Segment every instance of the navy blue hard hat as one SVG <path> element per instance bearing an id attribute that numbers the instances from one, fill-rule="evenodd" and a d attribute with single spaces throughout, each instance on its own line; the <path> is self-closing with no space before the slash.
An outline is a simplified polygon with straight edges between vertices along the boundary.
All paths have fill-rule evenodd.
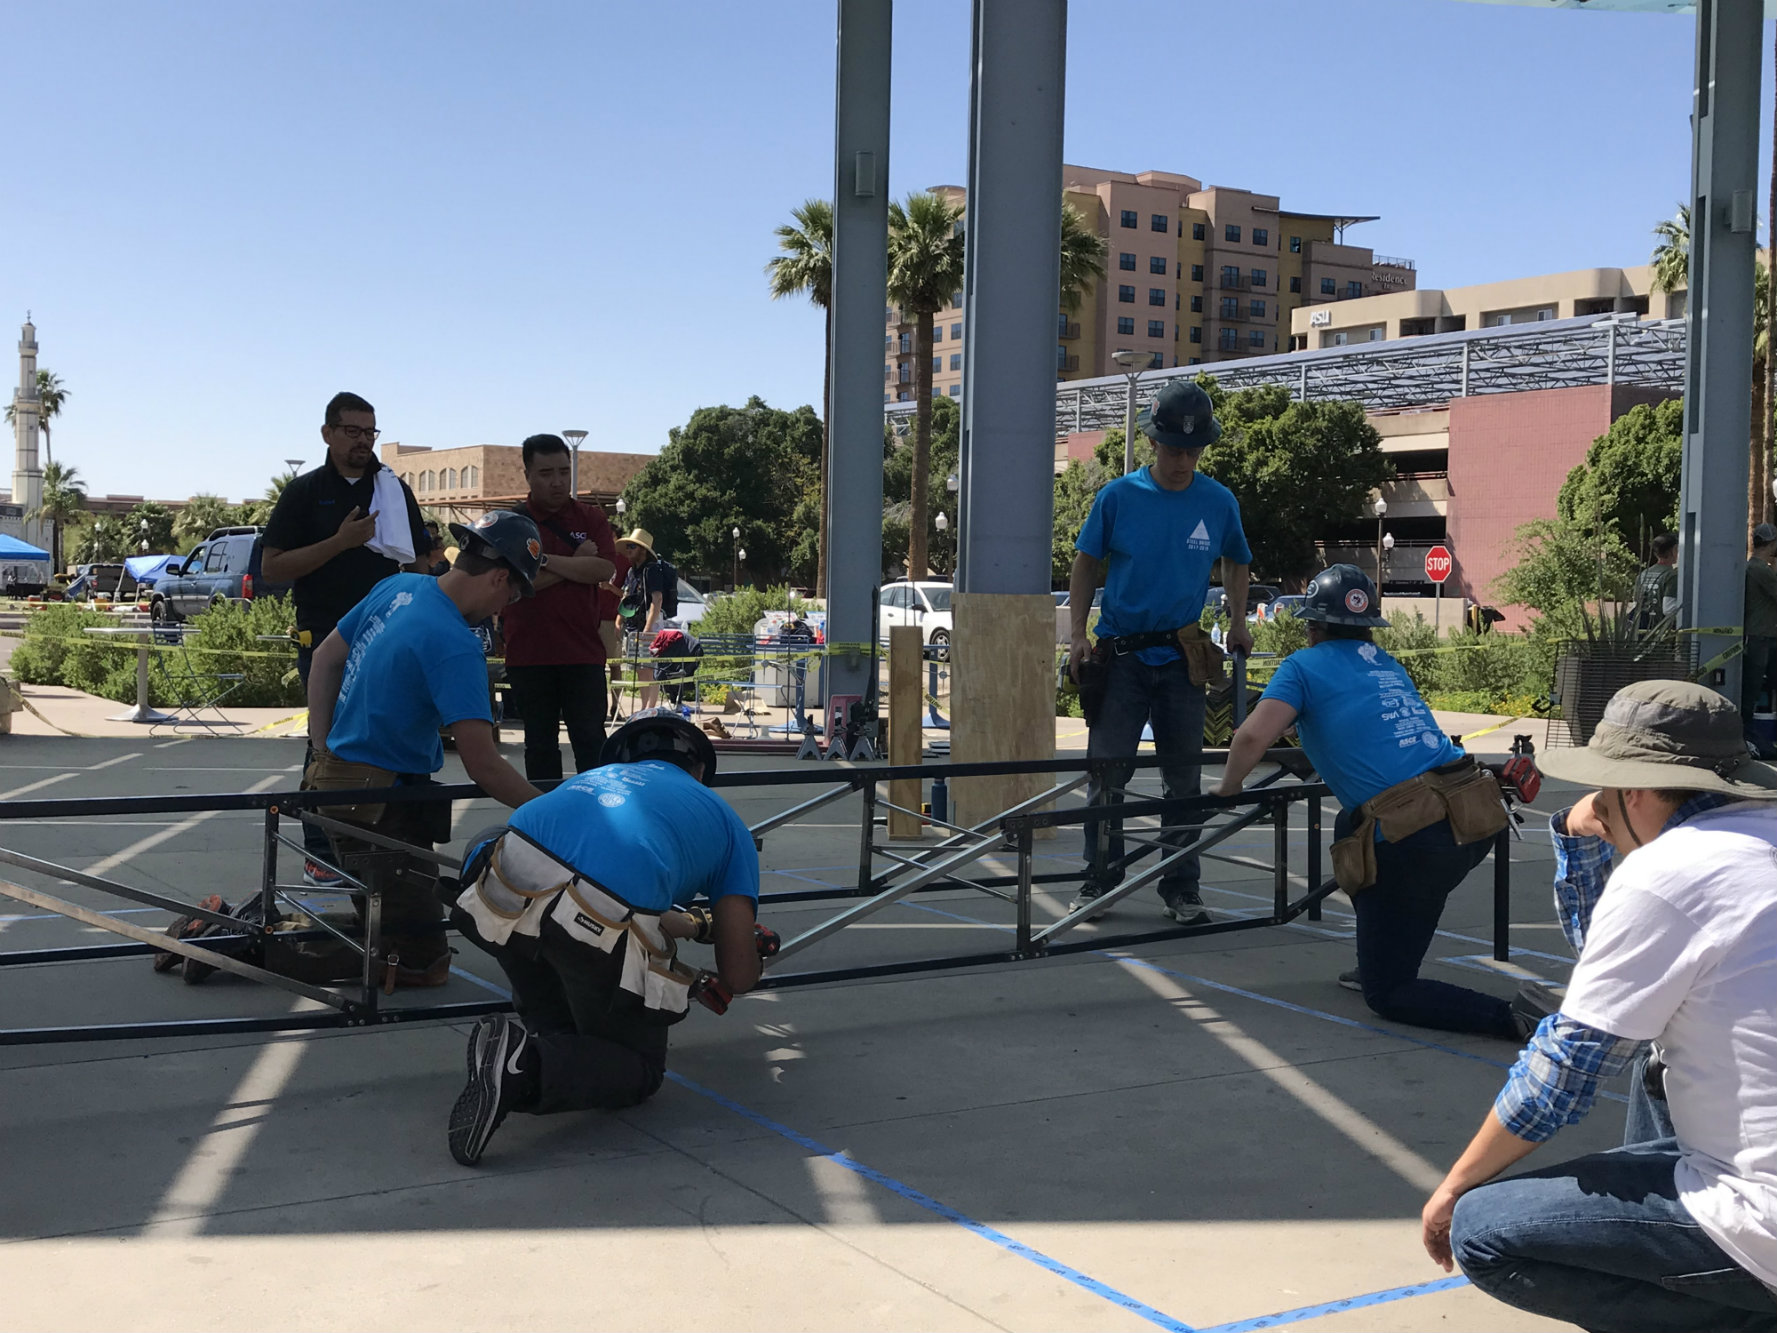
<path id="1" fill-rule="evenodd" d="M 472 525 L 450 523 L 450 530 L 460 549 L 502 562 L 510 569 L 514 582 L 526 598 L 534 594 L 533 584 L 541 566 L 542 551 L 539 530 L 530 516 L 506 510 L 489 510 Z"/>
<path id="2" fill-rule="evenodd" d="M 717 755 L 709 737 L 670 707 L 663 706 L 638 713 L 607 739 L 600 753 L 600 764 L 639 762 L 652 759 L 663 760 L 688 769 L 692 762 L 702 766 L 701 781 L 709 786 L 717 769 Z"/>
<path id="3" fill-rule="evenodd" d="M 1174 379 L 1161 388 L 1150 408 L 1142 410 L 1137 424 L 1156 444 L 1196 452 L 1214 443 L 1221 437 L 1222 427 L 1213 414 L 1213 407 L 1208 393 L 1194 380 Z"/>
<path id="4" fill-rule="evenodd" d="M 1298 620 L 1371 628 L 1387 627 L 1389 622 L 1381 616 L 1376 587 L 1370 578 L 1353 564 L 1335 564 L 1321 571 L 1308 583 L 1304 601 L 1293 613 Z"/>

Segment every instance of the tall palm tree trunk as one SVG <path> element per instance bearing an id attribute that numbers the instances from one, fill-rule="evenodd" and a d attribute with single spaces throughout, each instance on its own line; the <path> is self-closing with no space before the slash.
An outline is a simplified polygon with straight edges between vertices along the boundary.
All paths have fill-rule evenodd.
<path id="1" fill-rule="evenodd" d="M 910 492 L 908 578 L 914 580 L 925 579 L 928 570 L 927 514 L 932 403 L 932 355 L 934 318 L 931 310 L 920 310 L 917 314 L 915 348 L 916 424 Z"/>
<path id="2" fill-rule="evenodd" d="M 815 590 L 816 596 L 823 599 L 827 596 L 827 579 L 830 506 L 828 490 L 828 475 L 831 440 L 830 426 L 832 405 L 831 392 L 831 375 L 832 359 L 831 342 L 832 314 L 830 303 L 825 309 L 825 328 L 826 332 L 823 389 L 823 435 L 819 474 L 820 499 Z"/>

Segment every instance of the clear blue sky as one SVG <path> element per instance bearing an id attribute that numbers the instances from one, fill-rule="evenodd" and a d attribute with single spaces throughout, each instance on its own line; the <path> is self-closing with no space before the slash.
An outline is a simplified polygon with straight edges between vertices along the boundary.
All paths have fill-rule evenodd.
<path id="1" fill-rule="evenodd" d="M 767 299 L 761 270 L 789 208 L 832 187 L 833 0 L 472 3 L 441 0 L 243 4 L 235 0 L 73 0 L 5 9 L 0 38 L 14 71 L 7 93 L 14 168 L 0 269 L 0 329 L 8 354 L 27 306 L 38 322 L 43 360 L 72 390 L 54 445 L 98 493 L 256 495 L 287 456 L 318 460 L 321 407 L 343 387 L 375 401 L 386 438 L 444 448 L 583 426 L 595 448 L 652 452 L 695 407 L 759 395 L 781 407 L 819 400 L 822 365 L 818 311 Z M 1070 161 L 1133 171 L 1156 167 L 1283 195 L 1287 208 L 1382 214 L 1350 238 L 1418 261 L 1422 285 L 1446 286 L 1587 266 L 1645 263 L 1652 227 L 1687 192 L 1692 20 L 1678 17 L 1562 12 L 1421 0 L 1072 0 L 1066 154 Z M 966 179 L 967 0 L 899 0 L 890 186 L 895 192 Z"/>

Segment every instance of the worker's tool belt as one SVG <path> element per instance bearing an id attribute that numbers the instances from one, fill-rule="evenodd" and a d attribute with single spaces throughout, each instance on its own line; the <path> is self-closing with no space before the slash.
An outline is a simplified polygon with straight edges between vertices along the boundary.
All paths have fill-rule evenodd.
<path id="1" fill-rule="evenodd" d="M 1194 623 L 1177 629 L 1100 638 L 1079 669 L 1078 683 L 1083 713 L 1089 727 L 1094 723 L 1108 687 L 1110 662 L 1115 658 L 1154 647 L 1175 647 L 1185 663 L 1192 684 L 1200 687 L 1217 686 L 1227 683 L 1224 668 L 1226 655 L 1199 624 Z"/>
<path id="2" fill-rule="evenodd" d="M 493 946 L 517 943 L 514 937 L 538 937 L 545 918 L 552 919 L 569 937 L 612 956 L 623 946 L 619 986 L 640 1000 L 644 1008 L 666 1016 L 683 1015 L 688 1008 L 690 988 L 698 973 L 676 959 L 676 942 L 661 930 L 661 913 L 633 907 L 514 830 L 506 829 L 473 856 L 465 870 L 466 886 L 456 905 L 473 919 L 479 934 Z"/>
<path id="3" fill-rule="evenodd" d="M 1351 834 L 1334 842 L 1331 847 L 1335 880 L 1350 895 L 1375 884 L 1378 873 L 1375 850 L 1377 829 L 1388 843 L 1400 841 L 1440 821 L 1448 820 L 1456 845 L 1468 845 L 1494 836 L 1506 827 L 1509 819 L 1495 776 L 1468 756 L 1390 787 L 1362 805 Z"/>
<path id="4" fill-rule="evenodd" d="M 317 750 L 305 771 L 302 790 L 376 790 L 405 785 L 430 784 L 428 775 L 399 773 L 372 765 L 343 760 L 326 749 Z M 449 800 L 403 802 L 412 816 L 409 832 L 423 836 L 433 844 L 450 841 L 451 806 Z M 372 829 L 382 823 L 392 807 L 386 801 L 321 807 L 317 814 Z"/>

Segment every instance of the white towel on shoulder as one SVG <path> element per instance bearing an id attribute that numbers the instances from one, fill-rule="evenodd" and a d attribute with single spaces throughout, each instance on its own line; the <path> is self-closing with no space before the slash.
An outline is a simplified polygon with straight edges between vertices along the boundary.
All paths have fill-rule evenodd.
<path id="1" fill-rule="evenodd" d="M 412 563 L 416 556 L 405 491 L 398 476 L 387 467 L 380 467 L 374 475 L 373 488 L 373 503 L 376 520 L 376 531 L 367 544 L 373 550 L 405 566 Z"/>

